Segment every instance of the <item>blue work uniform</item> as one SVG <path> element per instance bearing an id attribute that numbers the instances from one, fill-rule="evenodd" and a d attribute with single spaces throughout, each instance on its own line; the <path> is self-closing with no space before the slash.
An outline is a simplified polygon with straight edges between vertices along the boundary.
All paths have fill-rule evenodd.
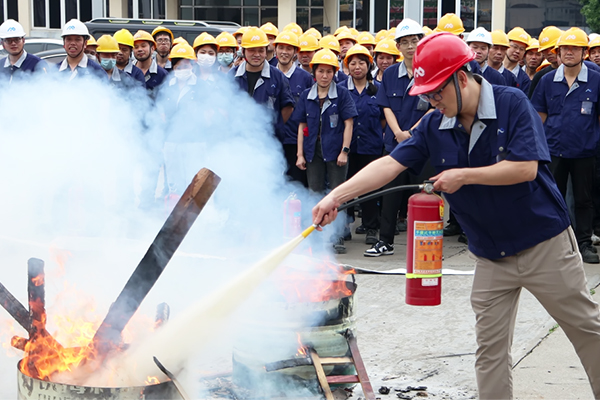
<path id="1" fill-rule="evenodd" d="M 139 68 L 135 66 L 131 60 L 130 60 L 123 70 L 125 72 L 141 83 L 145 88 L 146 86 L 146 82 L 144 74 Z"/>
<path id="2" fill-rule="evenodd" d="M 598 118 L 600 108 L 598 100 L 600 89 L 600 74 L 590 70 L 583 64 L 580 72 L 575 82 L 569 87 L 564 76 L 564 65 L 559 66 L 556 70 L 544 75 L 535 89 L 531 101 L 536 110 L 547 115 L 544 127 L 551 156 L 566 158 L 581 158 L 594 156 L 600 135 L 600 126 Z"/>
<path id="3" fill-rule="evenodd" d="M 504 67 L 504 65 L 501 65 L 499 69 L 497 71 L 502 74 L 503 78 L 504 76 L 506 86 L 514 87 L 517 88 L 518 84 L 514 74 L 509 70 Z"/>
<path id="4" fill-rule="evenodd" d="M 301 123 L 306 123 L 308 128 L 308 136 L 305 136 L 303 141 L 304 157 L 307 162 L 312 162 L 315 152 L 315 147 L 319 136 L 321 140 L 323 158 L 324 162 L 336 161 L 343 147 L 343 139 L 345 127 L 344 121 L 357 116 L 356 107 L 348 90 L 331 82 L 328 93 L 321 109 L 318 94 L 318 88 L 316 82 L 311 88 L 307 89 L 302 93 L 294 111 L 292 118 Z"/>
<path id="5" fill-rule="evenodd" d="M 385 70 L 380 87 L 377 94 L 377 100 L 380 107 L 385 108 L 390 108 L 396 117 L 400 129 L 405 131 L 411 129 L 414 124 L 421 119 L 430 108 L 429 102 L 424 101 L 417 96 L 410 96 L 408 92 L 413 83 L 413 79 L 409 77 L 405 64 L 402 62 L 390 66 Z M 386 152 L 390 152 L 396 147 L 397 143 L 395 136 L 389 126 L 386 126 L 384 136 L 384 144 Z"/>
<path id="6" fill-rule="evenodd" d="M 143 83 L 136 80 L 130 75 L 125 72 L 120 70 L 119 68 L 115 66 L 112 71 L 112 73 L 109 79 L 111 86 L 120 89 L 127 89 L 142 88 L 144 87 Z"/>
<path id="7" fill-rule="evenodd" d="M 333 81 L 337 84 L 342 83 L 348 80 L 349 76 L 345 74 L 341 68 L 334 74 L 334 76 Z"/>
<path id="8" fill-rule="evenodd" d="M 518 65 L 511 71 L 513 74 L 517 83 L 517 88 L 518 88 L 526 94 L 530 93 L 529 92 L 530 87 L 531 83 L 531 80 L 525 71 Z"/>
<path id="9" fill-rule="evenodd" d="M 273 119 L 276 137 L 283 143 L 285 135 L 285 129 L 281 110 L 289 106 L 294 106 L 294 101 L 288 80 L 282 72 L 265 61 L 260 76 L 256 83 L 252 97 L 257 103 L 265 105 L 273 115 Z M 246 60 L 237 67 L 229 71 L 233 76 L 240 89 L 248 94 L 248 82 L 246 72 Z"/>
<path id="10" fill-rule="evenodd" d="M 437 110 L 424 117 L 418 127 L 413 130 L 413 136 L 399 144 L 390 156 L 417 174 L 429 157 L 437 173 L 456 168 L 473 168 L 493 165 L 501 161 L 539 161 L 537 175 L 533 181 L 505 186 L 475 185 L 464 185 L 453 194 L 444 194 L 468 238 L 469 250 L 477 256 L 493 260 L 511 256 L 556 236 L 566 229 L 570 224 L 566 205 L 546 164 L 551 161 L 540 118 L 524 93 L 517 89 L 504 86 L 494 86 L 481 79 L 481 89 L 476 118 L 469 135 L 456 118 L 448 118 Z"/>
<path id="11" fill-rule="evenodd" d="M 278 61 L 277 57 L 274 56 L 274 57 L 269 60 L 268 63 L 273 66 L 276 67 L 277 67 L 278 63 Z"/>
<path id="12" fill-rule="evenodd" d="M 369 85 L 373 85 L 380 90 L 381 83 L 374 81 L 368 83 L 360 94 L 355 86 L 353 79 L 348 79 L 345 83 L 339 84 L 348 90 L 351 95 L 356 107 L 357 115 L 353 121 L 353 130 L 352 141 L 350 147 L 350 153 L 355 154 L 374 155 L 381 156 L 383 151 L 383 134 L 381 121 L 385 119 L 382 111 L 378 104 L 376 94 L 372 95 L 369 94 Z"/>
<path id="13" fill-rule="evenodd" d="M 71 73 L 69 80 L 82 77 L 88 77 L 93 76 L 97 77 L 101 79 L 108 79 L 108 75 L 100 65 L 96 62 L 89 59 L 85 53 L 79 63 L 73 71 L 71 69 L 66 58 L 58 65 L 58 69 L 59 73 L 64 74 Z"/>
<path id="14" fill-rule="evenodd" d="M 293 64 L 289 71 L 284 74 L 288 80 L 291 92 L 295 103 L 297 103 L 302 93 L 303 92 L 314 84 L 314 80 L 311 74 Z M 299 122 L 290 117 L 285 126 L 285 134 L 282 143 L 285 144 L 297 144 L 298 140 L 298 130 Z"/>
<path id="15" fill-rule="evenodd" d="M 163 82 L 169 73 L 163 68 L 158 65 L 155 59 L 152 59 L 152 62 L 149 68 L 144 75 L 145 85 L 147 91 L 153 99 L 156 95 L 157 89 Z M 137 64 L 137 60 L 133 62 L 135 66 Z"/>
<path id="16" fill-rule="evenodd" d="M 600 66 L 599 66 L 593 62 L 588 60 L 584 60 L 584 64 L 590 69 L 600 73 Z"/>
<path id="17" fill-rule="evenodd" d="M 482 68 L 474 59 L 469 63 L 472 67 L 472 73 L 478 74 L 482 76 L 490 83 L 496 85 L 506 85 L 506 82 L 502 74 L 488 65 L 486 61 Z"/>
<path id="18" fill-rule="evenodd" d="M 35 55 L 30 54 L 23 50 L 22 54 L 14 65 L 11 64 L 8 56 L 0 61 L 1 68 L 0 71 L 0 79 L 4 80 L 6 78 L 12 80 L 34 72 L 39 72 L 48 73 L 48 64 Z"/>

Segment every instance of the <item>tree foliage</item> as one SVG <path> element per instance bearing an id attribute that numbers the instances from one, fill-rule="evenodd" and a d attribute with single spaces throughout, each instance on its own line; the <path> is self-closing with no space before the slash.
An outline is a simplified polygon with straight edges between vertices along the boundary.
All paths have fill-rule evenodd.
<path id="1" fill-rule="evenodd" d="M 581 14 L 585 17 L 586 21 L 592 32 L 600 32 L 600 0 L 580 0 L 580 2 L 583 6 L 581 10 Z"/>

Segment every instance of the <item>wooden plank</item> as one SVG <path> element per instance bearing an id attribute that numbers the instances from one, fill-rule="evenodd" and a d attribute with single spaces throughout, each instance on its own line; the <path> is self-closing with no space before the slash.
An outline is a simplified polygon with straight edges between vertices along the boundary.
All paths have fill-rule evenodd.
<path id="1" fill-rule="evenodd" d="M 320 358 L 316 351 L 311 348 L 310 350 L 310 354 L 317 376 L 320 385 L 323 390 L 326 400 L 334 400 L 334 398 L 331 390 L 321 363 Z"/>
<path id="2" fill-rule="evenodd" d="M 329 384 L 333 384 L 352 383 L 359 383 L 361 382 L 358 376 L 356 375 L 330 375 L 332 376 L 327 376 L 327 380 Z"/>
<path id="3" fill-rule="evenodd" d="M 111 307 L 107 315 L 93 338 L 91 345 L 97 350 L 100 358 L 113 348 L 118 347 L 121 341 L 121 333 L 146 296 L 159 278 L 168 263 L 220 182 L 220 178 L 210 170 L 203 168 L 196 175 L 176 205 L 118 297 Z"/>
<path id="4" fill-rule="evenodd" d="M 321 357 L 320 360 L 322 365 L 336 365 L 353 364 L 353 359 L 350 357 Z"/>
<path id="5" fill-rule="evenodd" d="M 0 283 L 0 304 L 21 326 L 29 332 L 31 331 L 31 322 L 28 310 L 7 290 L 5 286 Z"/>
<path id="6" fill-rule="evenodd" d="M 366 400 L 375 400 L 375 395 L 371 384 L 363 361 L 358 348 L 357 341 L 353 334 L 351 330 L 346 330 L 346 335 L 352 356 L 363 391 Z"/>

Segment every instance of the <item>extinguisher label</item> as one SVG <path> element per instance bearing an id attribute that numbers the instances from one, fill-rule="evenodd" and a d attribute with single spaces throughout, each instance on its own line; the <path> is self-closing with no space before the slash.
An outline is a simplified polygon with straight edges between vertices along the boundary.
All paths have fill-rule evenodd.
<path id="1" fill-rule="evenodd" d="M 441 274 L 442 270 L 443 240 L 443 221 L 414 221 L 414 236 L 413 267 L 413 274 L 418 275 L 432 275 Z"/>

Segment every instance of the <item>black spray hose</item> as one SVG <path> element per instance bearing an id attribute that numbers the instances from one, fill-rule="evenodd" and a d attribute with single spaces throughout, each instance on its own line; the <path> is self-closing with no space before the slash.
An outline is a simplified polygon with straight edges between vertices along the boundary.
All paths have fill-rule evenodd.
<path id="1" fill-rule="evenodd" d="M 342 205 L 337 208 L 338 212 L 361 203 L 381 196 L 400 191 L 417 189 L 422 190 L 429 194 L 433 193 L 433 185 L 434 181 L 426 181 L 422 184 L 404 185 L 397 186 L 382 190 L 346 203 Z"/>

